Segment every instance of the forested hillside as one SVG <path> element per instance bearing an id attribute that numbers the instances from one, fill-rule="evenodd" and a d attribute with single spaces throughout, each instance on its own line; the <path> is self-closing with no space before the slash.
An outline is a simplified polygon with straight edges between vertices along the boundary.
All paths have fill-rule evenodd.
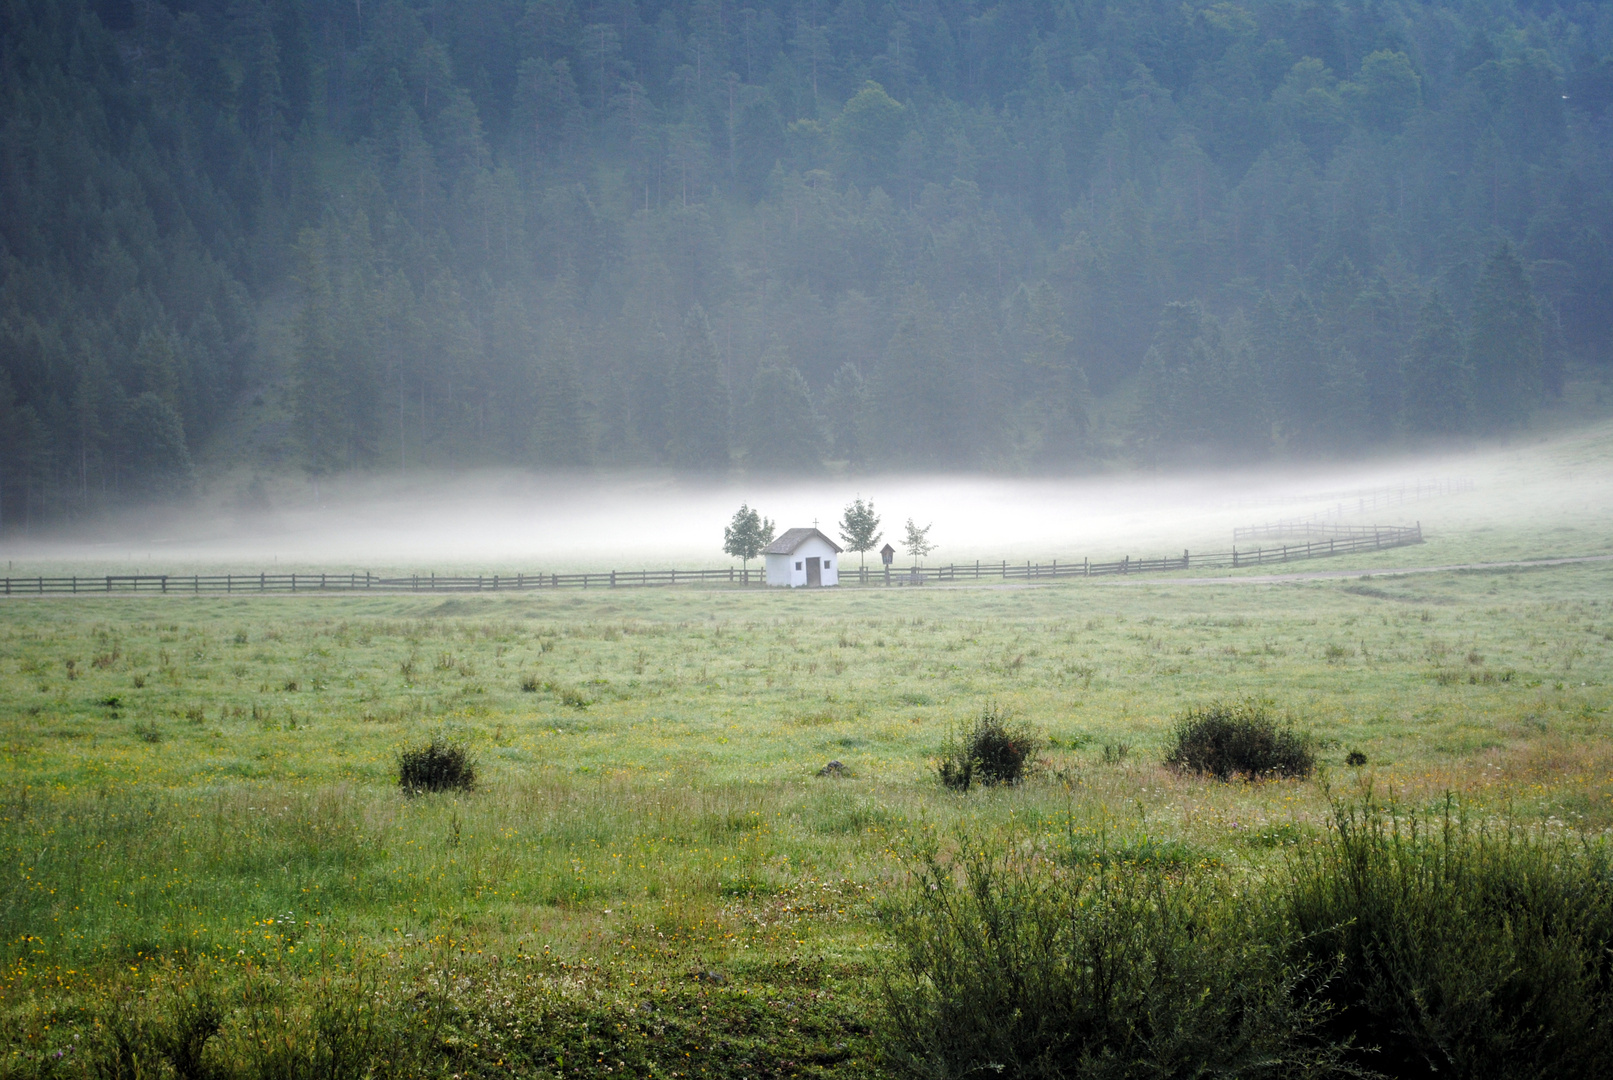
<path id="1" fill-rule="evenodd" d="M 476 465 L 667 465 L 689 470 L 796 468 L 1045 469 L 1121 457 L 1143 462 L 1346 452 L 1389 439 L 1503 430 L 1522 421 L 1569 367 L 1613 361 L 1613 8 L 1598 3 L 1003 0 L 342 0 L 0 0 L 0 528 L 192 487 L 202 447 L 261 441 L 274 400 L 286 403 L 278 467 L 318 472 Z M 1123 401 L 1123 434 L 1098 440 L 1089 423 L 1094 401 Z"/>

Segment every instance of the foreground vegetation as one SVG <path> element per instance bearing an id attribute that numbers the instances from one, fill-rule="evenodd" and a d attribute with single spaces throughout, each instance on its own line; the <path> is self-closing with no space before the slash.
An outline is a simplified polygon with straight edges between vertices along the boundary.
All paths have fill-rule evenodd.
<path id="1" fill-rule="evenodd" d="M 967 880 L 972 849 L 1027 871 L 1006 886 L 1063 903 L 1030 868 L 1111 867 L 1105 911 L 1217 913 L 1201 953 L 1181 953 L 1180 993 L 1234 976 L 1247 999 L 1245 1040 L 1209 1039 L 1271 1060 L 1269 1037 L 1304 1035 L 1292 1067 L 1390 1069 L 1381 1045 L 1457 1075 L 1474 1075 L 1472 1033 L 1395 1021 L 1399 972 L 1448 988 L 1456 1017 L 1511 956 L 1554 976 L 1545 997 L 1523 986 L 1512 1000 L 1570 1018 L 1561 1001 L 1600 1003 L 1607 974 L 1574 958 L 1600 941 L 1601 834 L 1613 821 L 1613 758 L 1605 739 L 1613 624 L 1605 568 L 1595 565 L 1267 587 L 1147 583 L 803 594 L 679 591 L 451 599 L 398 597 L 23 602 L 0 611 L 2 1073 L 18 1075 L 884 1075 L 903 1068 L 945 1075 L 969 1066 L 932 1033 L 944 983 L 913 972 L 915 926 L 944 930 L 923 883 Z M 1162 765 L 1184 715 L 1216 701 L 1263 701 L 1266 716 L 1307 736 L 1320 778 L 1224 782 Z M 991 703 L 1014 729 L 1035 732 L 1041 756 L 1021 782 L 948 790 L 934 772 L 944 746 Z M 1480 911 L 1494 895 L 1585 919 L 1570 936 L 1497 942 L 1477 916 L 1468 937 L 1404 933 L 1429 911 Z M 472 748 L 475 785 L 404 794 L 398 755 L 433 740 Z M 1405 911 L 1357 886 L 1396 874 L 1427 887 Z M 1032 1040 L 996 1063 L 1075 1075 L 1082 1056 L 1038 1057 Z M 1373 789 L 1398 809 L 1367 811 L 1355 849 L 1336 825 Z M 1432 944 L 1389 974 L 1371 965 L 1384 940 Z M 1435 823 L 1433 848 L 1391 843 L 1411 814 Z M 1381 915 L 1376 938 L 1343 931 L 1345 912 Z M 1552 910 L 1509 885 L 1515 869 L 1539 896 L 1569 897 Z M 1441 860 L 1448 799 L 1460 856 Z M 1386 871 L 1350 878 L 1352 851 Z M 1482 1037 L 1531 1047 L 1524 1035 L 1488 1027 Z M 954 1007 L 991 988 L 977 979 L 949 1000 Z M 1184 1054 L 1223 1022 L 1206 1013 Z M 1433 871 L 1475 866 L 1457 881 Z"/>

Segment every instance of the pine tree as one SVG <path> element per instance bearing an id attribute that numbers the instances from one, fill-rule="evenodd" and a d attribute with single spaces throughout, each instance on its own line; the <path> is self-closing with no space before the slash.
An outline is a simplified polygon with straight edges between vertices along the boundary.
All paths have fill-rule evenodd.
<path id="1" fill-rule="evenodd" d="M 1068 462 L 1084 455 L 1089 427 L 1089 393 L 1086 373 L 1075 357 L 1072 339 L 1064 329 L 1064 313 L 1060 300 L 1048 282 L 1042 281 L 1024 293 L 1018 336 L 1037 414 L 1037 457 L 1046 463 Z"/>
<path id="2" fill-rule="evenodd" d="M 729 398 L 705 314 L 698 304 L 691 308 L 685 319 L 673 369 L 668 405 L 669 455 L 674 465 L 691 471 L 714 472 L 726 470 L 729 464 Z"/>
<path id="3" fill-rule="evenodd" d="M 955 384 L 942 318 L 921 285 L 908 290 L 899 307 L 896 327 L 870 381 L 873 441 L 884 456 L 883 464 L 903 464 L 920 468 L 940 468 L 965 459 L 968 450 L 956 440 L 960 403 L 954 398 Z"/>
<path id="4" fill-rule="evenodd" d="M 1133 437 L 1144 452 L 1154 457 L 1208 452 L 1243 455 L 1263 453 L 1269 438 L 1261 382 L 1241 342 L 1233 342 L 1215 319 L 1205 314 L 1196 303 L 1167 303 L 1154 340 L 1143 362 L 1141 402 L 1133 426 Z"/>
<path id="5" fill-rule="evenodd" d="M 1313 449 L 1326 443 L 1329 424 L 1328 410 L 1331 403 L 1328 389 L 1332 376 L 1330 351 L 1322 340 L 1320 321 L 1314 308 L 1305 293 L 1298 293 L 1283 316 L 1277 359 L 1278 420 L 1290 445 Z"/>
<path id="6" fill-rule="evenodd" d="M 186 443 L 182 421 L 174 407 L 154 392 L 147 391 L 132 399 L 125 408 L 121 426 L 121 458 L 131 475 L 130 490 L 136 494 L 162 497 L 187 494 L 194 484 L 194 470 Z"/>
<path id="7" fill-rule="evenodd" d="M 1171 302 L 1165 306 L 1152 343 L 1143 360 L 1141 375 L 1141 393 L 1138 412 L 1133 422 L 1133 437 L 1154 455 L 1167 448 L 1193 442 L 1191 429 L 1196 426 L 1194 414 L 1196 404 L 1189 386 L 1197 348 L 1201 348 L 1202 312 L 1196 303 Z"/>
<path id="8" fill-rule="evenodd" d="M 815 409 L 805 380 L 776 345 L 763 358 L 754 376 L 750 398 L 743 420 L 748 466 L 757 469 L 789 470 L 795 473 L 818 471 L 824 447 L 823 424 Z"/>
<path id="9" fill-rule="evenodd" d="M 1539 398 L 1542 344 L 1540 315 L 1524 269 L 1510 243 L 1503 243 L 1489 260 L 1475 290 L 1468 348 L 1468 364 L 1472 372 L 1474 410 L 1479 422 L 1497 427 L 1515 424 L 1525 419 Z"/>
<path id="10" fill-rule="evenodd" d="M 864 463 L 866 442 L 864 427 L 867 421 L 868 397 L 864 379 L 856 366 L 848 362 L 837 369 L 823 397 L 823 413 L 831 443 L 831 454 L 853 466 Z"/>
<path id="11" fill-rule="evenodd" d="M 543 466 L 577 467 L 588 464 L 592 457 L 583 415 L 583 401 L 570 342 L 562 340 L 551 344 L 547 355 L 540 363 L 532 432 L 534 459 Z"/>
<path id="12" fill-rule="evenodd" d="M 1460 335 L 1453 314 L 1437 294 L 1430 295 L 1420 311 L 1416 329 L 1403 362 L 1402 377 L 1404 388 L 1402 423 L 1408 431 L 1420 434 L 1453 435 L 1469 430 L 1472 419 L 1472 372 L 1465 361 Z"/>

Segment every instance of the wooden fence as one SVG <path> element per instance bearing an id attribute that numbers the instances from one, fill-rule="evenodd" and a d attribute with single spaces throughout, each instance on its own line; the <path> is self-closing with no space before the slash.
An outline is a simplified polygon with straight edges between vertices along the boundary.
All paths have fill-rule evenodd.
<path id="1" fill-rule="evenodd" d="M 1393 527 L 1377 526 L 1351 526 L 1319 521 L 1280 521 L 1234 529 L 1234 544 L 1251 540 L 1296 539 L 1343 539 L 1356 540 L 1380 536 Z"/>
<path id="2" fill-rule="evenodd" d="M 386 578 L 368 572 L 340 574 L 107 575 L 0 579 L 4 596 L 143 594 L 181 595 L 334 592 L 483 592 L 545 589 L 646 587 L 712 583 L 745 586 L 765 585 L 765 570 L 759 569 L 647 570 L 580 573 L 526 573 L 460 576 L 428 574 Z M 1420 523 L 1413 527 L 1378 526 L 1354 535 L 1216 552 L 1151 558 L 1124 557 L 1114 561 L 1054 560 L 1049 563 L 989 561 L 921 568 L 863 567 L 842 573 L 841 583 L 863 586 L 897 586 L 981 580 L 1029 580 L 1145 574 L 1194 569 L 1244 568 L 1407 546 L 1423 542 Z"/>

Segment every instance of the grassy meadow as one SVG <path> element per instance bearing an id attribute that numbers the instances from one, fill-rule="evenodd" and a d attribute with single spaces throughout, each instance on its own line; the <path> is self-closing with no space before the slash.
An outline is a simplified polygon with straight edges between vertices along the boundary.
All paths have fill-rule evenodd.
<path id="1" fill-rule="evenodd" d="M 1088 834 L 1240 875 L 1275 866 L 1324 830 L 1330 798 L 1371 789 L 1417 808 L 1448 798 L 1550 830 L 1600 834 L 1613 825 L 1613 751 L 1607 739 L 1613 677 L 1613 578 L 1607 564 L 1264 585 L 1119 582 L 793 593 L 684 589 L 474 597 L 156 598 L 10 602 L 0 612 L 0 1075 L 654 1075 L 658 1076 L 885 1075 L 878 1018 L 893 946 L 883 913 L 911 879 L 913 852 L 933 839 Z M 1176 774 L 1160 765 L 1174 718 L 1198 703 L 1259 698 L 1315 738 L 1322 770 L 1315 780 L 1223 784 Z M 948 733 L 993 702 L 1042 732 L 1047 748 L 1033 778 L 1013 788 L 952 793 L 936 783 L 933 762 Z M 403 797 L 396 786 L 397 753 L 439 734 L 472 745 L 480 767 L 474 792 Z M 1388 553 L 1400 564 L 1440 561 L 1437 550 Z M 833 759 L 848 776 L 817 775 Z"/>

